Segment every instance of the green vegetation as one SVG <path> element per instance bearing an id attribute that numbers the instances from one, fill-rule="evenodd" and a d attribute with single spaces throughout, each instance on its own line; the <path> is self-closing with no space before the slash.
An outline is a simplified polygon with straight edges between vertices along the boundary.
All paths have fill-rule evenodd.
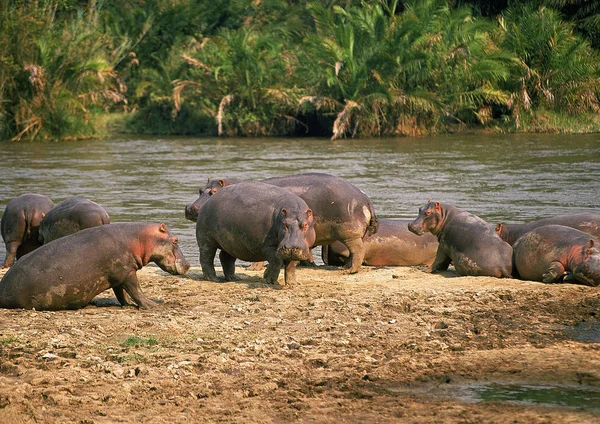
<path id="1" fill-rule="evenodd" d="M 149 347 L 154 346 L 159 344 L 158 340 L 155 337 L 151 336 L 147 338 L 144 338 L 136 336 L 130 336 L 121 342 L 121 346 L 128 347 Z"/>
<path id="2" fill-rule="evenodd" d="M 17 141 L 74 139 L 104 136 L 107 123 L 115 127 L 115 116 L 121 116 L 117 129 L 140 133 L 255 136 L 317 135 L 334 137 L 411 135 L 477 129 L 504 131 L 597 131 L 600 126 L 600 6 L 590 0 L 556 0 L 521 2 L 422 0 L 337 1 L 235 0 L 195 0 L 114 2 L 106 0 L 0 0 L 0 139 Z"/>

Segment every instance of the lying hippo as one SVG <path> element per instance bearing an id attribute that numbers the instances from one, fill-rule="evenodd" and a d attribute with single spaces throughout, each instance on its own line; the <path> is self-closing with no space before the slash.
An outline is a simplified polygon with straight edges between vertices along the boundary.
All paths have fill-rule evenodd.
<path id="1" fill-rule="evenodd" d="M 408 230 L 408 224 L 412 221 L 407 219 L 379 219 L 379 225 L 377 233 L 373 235 L 368 234 L 364 237 L 363 242 L 366 250 L 363 265 L 374 266 L 404 266 L 431 265 L 435 258 L 438 245 L 437 237 L 429 233 L 422 236 L 417 236 Z M 344 265 L 349 260 L 349 251 L 341 242 L 337 241 L 327 246 L 323 246 L 322 255 L 323 262 L 328 265 Z"/>
<path id="2" fill-rule="evenodd" d="M 600 259 L 599 240 L 586 233 L 570 227 L 559 225 L 547 225 L 532 230 L 518 239 L 514 245 L 514 263 L 518 276 L 523 279 L 551 283 L 571 282 L 592 286 L 600 286 Z"/>
<path id="3" fill-rule="evenodd" d="M 28 193 L 15 198 L 9 201 L 6 207 L 1 220 L 0 225 L 2 237 L 6 246 L 6 255 L 2 268 L 8 268 L 12 266 L 15 260 L 32 251 L 43 244 L 38 240 L 40 222 L 45 215 L 55 206 L 52 200 L 47 197 L 42 195 Z"/>
<path id="4" fill-rule="evenodd" d="M 308 205 L 314 214 L 314 226 L 316 234 L 316 240 L 314 246 L 329 244 L 337 240 L 347 246 L 350 252 L 350 259 L 347 266 L 352 274 L 358 271 L 363 261 L 365 253 L 365 249 L 363 245 L 363 235 L 377 233 L 378 222 L 372 202 L 360 189 L 341 178 L 322 173 L 307 173 L 283 177 L 269 178 L 260 182 L 283 188 L 301 197 Z M 194 203 L 186 207 L 186 217 L 192 221 L 200 206 L 213 194 L 221 188 L 237 183 L 237 180 L 227 179 L 209 180 L 207 186 L 200 190 L 200 196 Z"/>
<path id="5" fill-rule="evenodd" d="M 570 215 L 551 217 L 527 223 L 517 224 L 498 223 L 496 226 L 496 231 L 503 240 L 512 245 L 516 242 L 519 237 L 536 228 L 547 225 L 561 225 L 577 229 L 600 239 L 600 215 L 596 214 L 577 214 Z"/>
<path id="6" fill-rule="evenodd" d="M 40 241 L 47 243 L 54 240 L 74 233 L 83 229 L 111 223 L 107 213 L 101 206 L 94 202 L 80 197 L 73 197 L 62 202 L 55 206 L 43 219 L 40 226 Z"/>
<path id="7" fill-rule="evenodd" d="M 462 276 L 489 276 L 510 278 L 512 271 L 512 248 L 495 233 L 494 228 L 477 216 L 450 205 L 442 204 L 438 202 L 429 202 L 423 207 L 419 209 L 419 216 L 408 225 L 409 230 L 419 236 L 429 232 L 437 236 L 439 243 L 435 261 L 426 271 L 431 272 L 446 270 L 452 262 L 458 274 Z"/>
<path id="8" fill-rule="evenodd" d="M 124 292 L 125 290 L 140 308 L 151 308 L 157 304 L 144 295 L 137 280 L 136 271 L 150 262 L 154 262 L 162 269 L 172 274 L 185 274 L 191 265 L 184 257 L 177 243 L 177 238 L 168 231 L 164 224 L 119 223 L 86 229 L 44 245 L 16 262 L 0 281 L 0 307 L 45 310 L 77 309 L 85 307 L 98 294 L 111 287 L 122 306 L 127 304 Z"/>
<path id="9" fill-rule="evenodd" d="M 223 188 L 210 197 L 201 208 L 197 221 L 196 234 L 200 252 L 200 261 L 204 276 L 208 280 L 217 281 L 214 265 L 214 259 L 217 249 L 222 249 L 219 256 L 226 281 L 235 280 L 235 258 L 253 262 L 265 260 L 269 262 L 263 277 L 271 284 L 276 284 L 281 268 L 285 263 L 285 284 L 295 283 L 295 269 L 298 261 L 309 258 L 309 248 L 314 244 L 315 236 L 312 212 L 303 200 L 287 190 L 257 182 L 245 182 Z"/>

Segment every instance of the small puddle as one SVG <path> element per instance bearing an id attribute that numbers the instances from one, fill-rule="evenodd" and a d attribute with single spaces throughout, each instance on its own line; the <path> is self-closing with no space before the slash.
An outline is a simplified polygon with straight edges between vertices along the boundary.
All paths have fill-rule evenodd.
<path id="1" fill-rule="evenodd" d="M 474 384 L 472 385 L 463 386 L 466 399 L 478 402 L 513 402 L 551 406 L 576 408 L 590 412 L 600 413 L 600 388 L 587 387 L 583 388 L 568 386 L 526 385 L 509 384 L 505 385 L 501 384 Z"/>
<path id="2" fill-rule="evenodd" d="M 595 343 L 600 343 L 600 322 L 593 321 L 591 322 L 581 322 L 565 330 L 565 334 L 570 338 L 574 340 L 582 342 Z"/>

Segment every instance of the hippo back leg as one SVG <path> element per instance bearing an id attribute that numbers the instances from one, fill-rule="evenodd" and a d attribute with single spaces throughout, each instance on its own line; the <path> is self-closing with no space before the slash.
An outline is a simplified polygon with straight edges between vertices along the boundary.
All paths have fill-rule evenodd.
<path id="1" fill-rule="evenodd" d="M 356 238 L 358 239 L 344 240 L 343 242 L 347 247 L 350 253 L 349 261 L 344 265 L 350 274 L 356 273 L 359 271 L 362 265 L 366 251 L 362 238 Z"/>
<path id="2" fill-rule="evenodd" d="M 12 241 L 14 242 L 10 242 L 6 243 L 6 254 L 4 262 L 2 266 L 2 268 L 10 268 L 14 263 L 18 255 L 18 253 L 17 253 L 21 243 L 17 241 Z"/>
<path id="3" fill-rule="evenodd" d="M 219 281 L 216 275 L 214 264 L 214 260 L 217 251 L 217 247 L 213 245 L 208 244 L 208 245 L 199 243 L 200 258 L 200 262 L 203 273 L 203 278 L 210 281 Z"/>
<path id="4" fill-rule="evenodd" d="M 219 256 L 223 271 L 224 275 L 225 281 L 237 281 L 240 279 L 235 274 L 235 264 L 236 258 L 231 255 L 223 250 L 221 250 Z"/>

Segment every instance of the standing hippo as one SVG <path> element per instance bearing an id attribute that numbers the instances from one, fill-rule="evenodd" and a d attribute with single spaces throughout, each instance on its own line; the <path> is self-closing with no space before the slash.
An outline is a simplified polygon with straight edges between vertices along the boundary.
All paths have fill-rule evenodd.
<path id="1" fill-rule="evenodd" d="M 514 245 L 514 263 L 518 276 L 523 279 L 551 283 L 572 282 L 592 286 L 600 286 L 600 259 L 599 240 L 586 233 L 573 228 L 561 225 L 547 225 L 532 230 L 518 239 Z"/>
<path id="2" fill-rule="evenodd" d="M 495 233 L 494 228 L 477 216 L 450 205 L 442 204 L 438 202 L 429 202 L 423 207 L 419 209 L 419 216 L 408 225 L 409 230 L 419 236 L 429 232 L 437 236 L 439 243 L 435 261 L 426 271 L 431 272 L 446 270 L 451 263 L 453 263 L 457 273 L 462 276 L 474 276 L 511 277 L 512 269 L 512 248 Z"/>
<path id="3" fill-rule="evenodd" d="M 0 307 L 45 310 L 79 309 L 85 307 L 98 294 L 111 287 L 122 306 L 127 304 L 124 292 L 125 290 L 140 308 L 151 308 L 157 304 L 143 295 L 135 272 L 152 261 L 162 269 L 172 274 L 185 274 L 191 265 L 184 257 L 177 243 L 177 238 L 170 233 L 164 224 L 120 223 L 86 229 L 44 245 L 20 260 L 8 271 L 0 282 Z"/>
<path id="4" fill-rule="evenodd" d="M 314 244 L 315 236 L 312 213 L 305 201 L 287 190 L 257 182 L 245 182 L 223 188 L 210 197 L 201 208 L 197 221 L 196 235 L 200 253 L 200 261 L 205 279 L 217 281 L 214 265 L 214 259 L 217 249 L 222 249 L 219 256 L 226 281 L 235 280 L 235 258 L 247 261 L 269 261 L 264 276 L 268 283 L 276 285 L 281 267 L 285 264 L 285 284 L 295 283 L 295 269 L 298 261 L 309 258 L 309 248 Z"/>
<path id="5" fill-rule="evenodd" d="M 54 206 L 53 201 L 47 197 L 42 195 L 28 193 L 15 198 L 9 201 L 6 207 L 1 220 L 0 225 L 2 237 L 6 246 L 6 255 L 2 268 L 8 268 L 12 266 L 15 260 L 32 251 L 43 244 L 38 240 L 40 222 L 46 213 L 48 213 Z"/>
<path id="6" fill-rule="evenodd" d="M 347 246 L 350 252 L 350 259 L 347 265 L 350 273 L 358 272 L 364 259 L 365 251 L 363 240 L 364 235 L 377 233 L 378 221 L 372 203 L 366 194 L 346 180 L 324 173 L 305 173 L 283 177 L 270 178 L 260 182 L 283 188 L 297 195 L 305 201 L 314 213 L 314 226 L 316 234 L 315 246 L 329 244 L 337 240 Z M 210 196 L 221 187 L 236 183 L 236 180 L 226 179 L 210 180 L 206 187 L 200 190 L 200 196 L 193 204 L 186 206 L 186 216 L 193 221 L 194 210 L 202 204 Z"/>
<path id="7" fill-rule="evenodd" d="M 40 241 L 47 243 L 54 240 L 74 233 L 83 229 L 108 224 L 110 223 L 110 219 L 107 213 L 101 206 L 94 202 L 80 197 L 73 197 L 58 204 L 49 212 L 45 216 L 40 225 Z"/>
<path id="8" fill-rule="evenodd" d="M 407 219 L 379 219 L 379 225 L 377 233 L 373 235 L 368 234 L 362 239 L 365 246 L 365 256 L 362 265 L 375 266 L 404 266 L 431 265 L 435 258 L 438 246 L 437 238 L 429 233 L 422 236 L 417 236 L 408 230 L 408 224 L 412 221 Z M 323 246 L 322 255 L 323 262 L 328 265 L 345 265 L 349 258 L 349 250 L 340 242 L 336 241 L 327 246 Z"/>
<path id="9" fill-rule="evenodd" d="M 503 240 L 512 245 L 516 242 L 518 238 L 536 228 L 547 225 L 561 225 L 577 229 L 600 239 L 600 215 L 596 214 L 577 214 L 573 215 L 568 215 L 552 217 L 539 220 L 527 223 L 517 224 L 498 223 L 496 226 L 496 231 Z"/>

